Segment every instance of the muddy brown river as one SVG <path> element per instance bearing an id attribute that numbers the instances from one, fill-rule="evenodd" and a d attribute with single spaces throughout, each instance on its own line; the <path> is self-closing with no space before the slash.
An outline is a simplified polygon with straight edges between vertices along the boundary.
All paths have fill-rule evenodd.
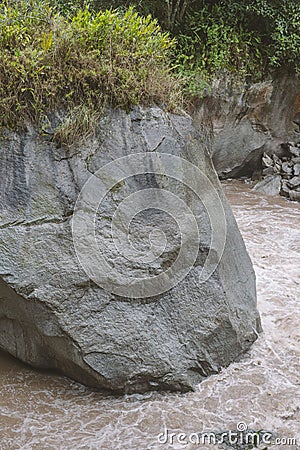
<path id="1" fill-rule="evenodd" d="M 149 394 L 142 396 L 111 397 L 91 390 L 66 378 L 54 374 L 35 371 L 5 354 L 0 354 L 0 449 L 53 450 L 101 449 L 106 450 L 202 449 L 209 450 L 221 447 L 208 443 L 199 445 L 190 438 L 203 431 L 216 432 L 247 426 L 252 430 L 268 430 L 278 437 L 275 445 L 263 447 L 292 450 L 300 448 L 300 306 L 300 205 L 279 197 L 269 197 L 253 192 L 247 184 L 236 182 L 225 182 L 224 188 L 233 210 L 254 265 L 257 278 L 258 304 L 264 330 L 248 354 L 219 374 L 206 379 L 195 392 L 182 395 L 176 394 Z M 170 440 L 169 433 L 175 433 L 174 437 Z"/>

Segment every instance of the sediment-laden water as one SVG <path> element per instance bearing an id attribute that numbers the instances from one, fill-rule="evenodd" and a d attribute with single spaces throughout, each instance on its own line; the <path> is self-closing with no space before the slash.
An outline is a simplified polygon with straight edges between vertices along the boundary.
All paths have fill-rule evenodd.
<path id="1" fill-rule="evenodd" d="M 241 422 L 253 430 L 267 430 L 274 433 L 283 443 L 270 448 L 293 450 L 300 447 L 300 287 L 300 205 L 278 197 L 267 197 L 251 191 L 249 186 L 240 182 L 226 182 L 224 186 L 254 265 L 257 277 L 258 303 L 264 330 L 248 354 L 239 362 L 233 364 L 218 375 L 210 377 L 200 385 L 197 392 L 182 395 L 168 394 L 149 394 L 145 396 L 112 397 L 93 391 L 67 379 L 53 374 L 34 371 L 4 354 L 0 354 L 0 450 L 50 450 L 101 449 L 105 450 L 204 449 L 210 450 L 219 447 L 208 445 L 178 444 L 178 433 L 185 433 L 180 439 L 185 442 L 196 432 L 234 430 Z M 177 435 L 173 439 L 174 445 L 164 444 L 165 434 L 158 439 L 158 435 L 166 430 Z M 298 447 L 292 443 L 292 438 L 298 439 Z"/>

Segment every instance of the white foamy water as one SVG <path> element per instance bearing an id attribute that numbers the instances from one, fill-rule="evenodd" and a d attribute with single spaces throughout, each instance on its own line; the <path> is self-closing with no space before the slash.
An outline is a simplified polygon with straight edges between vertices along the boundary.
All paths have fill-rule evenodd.
<path id="1" fill-rule="evenodd" d="M 239 182 L 226 182 L 224 186 L 254 265 L 257 277 L 258 297 L 258 306 L 261 313 L 264 332 L 243 359 L 204 381 L 195 392 L 182 395 L 176 394 L 149 394 L 144 397 L 134 396 L 116 398 L 93 391 L 67 379 L 53 374 L 34 371 L 4 354 L 0 355 L 0 449 L 74 450 L 81 449 L 126 450 L 195 449 L 199 448 L 207 450 L 218 448 L 210 445 L 199 446 L 190 444 L 186 446 L 158 444 L 157 436 L 167 428 L 171 432 L 188 434 L 205 430 L 220 431 L 235 429 L 239 422 L 244 422 L 253 430 L 266 429 L 286 438 L 297 438 L 300 445 L 300 373 L 299 369 L 300 345 L 300 310 L 299 306 L 300 286 L 300 205 L 278 197 L 270 198 L 251 191 L 249 187 Z M 300 447 L 289 444 L 276 446 L 271 448 L 292 450 Z"/>

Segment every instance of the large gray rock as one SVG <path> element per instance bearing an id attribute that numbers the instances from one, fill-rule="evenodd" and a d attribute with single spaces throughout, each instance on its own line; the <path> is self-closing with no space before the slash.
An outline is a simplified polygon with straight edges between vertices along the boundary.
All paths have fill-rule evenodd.
<path id="1" fill-rule="evenodd" d="M 123 392 L 139 392 L 155 389 L 190 390 L 206 376 L 215 373 L 235 360 L 250 347 L 260 330 L 260 321 L 256 306 L 255 275 L 238 228 L 224 196 L 216 174 L 189 117 L 170 115 L 156 108 L 144 110 L 137 108 L 129 114 L 119 111 L 108 112 L 100 122 L 94 138 L 83 145 L 78 144 L 69 149 L 60 149 L 33 129 L 23 133 L 6 132 L 0 141 L 0 253 L 0 347 L 34 367 L 57 369 L 71 378 L 92 386 Z M 123 156 L 138 152 L 170 153 L 188 159 L 205 173 L 221 198 L 227 222 L 226 246 L 218 268 L 206 282 L 199 284 L 199 276 L 210 246 L 211 235 L 208 215 L 200 200 L 183 183 L 158 174 L 137 175 L 117 185 L 107 195 L 97 214 L 96 231 L 98 241 L 111 245 L 110 226 L 116 208 L 128 194 L 150 187 L 172 191 L 193 210 L 201 232 L 198 256 L 188 275 L 169 291 L 147 298 L 132 298 L 129 284 L 128 295 L 119 296 L 101 287 L 90 279 L 79 263 L 74 250 L 71 227 L 75 202 L 86 181 L 102 166 Z M 141 249 L 147 242 L 148 236 L 155 226 L 162 228 L 168 241 L 165 252 L 153 263 L 147 264 L 126 260 L 117 252 L 109 250 L 107 258 L 115 270 L 136 276 L 159 273 L 172 265 L 180 247 L 180 238 L 174 220 L 164 213 L 152 209 L 139 214 L 132 227 L 131 236 Z M 222 221 L 222 211 L 218 211 L 209 188 L 205 199 Z"/>
<path id="2" fill-rule="evenodd" d="M 298 76 L 290 74 L 279 74 L 272 80 L 245 86 L 235 86 L 233 90 L 229 76 L 225 81 L 221 80 L 213 86 L 212 93 L 199 101 L 194 112 L 195 121 L 209 128 L 211 153 L 214 165 L 220 178 L 236 178 L 242 176 L 256 176 L 261 170 L 261 158 L 264 153 L 280 156 L 289 155 L 284 144 L 289 141 L 297 141 L 299 136 L 300 96 L 300 81 Z"/>

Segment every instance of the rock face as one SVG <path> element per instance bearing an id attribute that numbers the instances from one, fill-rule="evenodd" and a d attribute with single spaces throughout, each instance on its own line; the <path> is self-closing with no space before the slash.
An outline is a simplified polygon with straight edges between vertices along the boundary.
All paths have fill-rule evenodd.
<path id="1" fill-rule="evenodd" d="M 261 160 L 263 153 L 274 154 L 280 157 L 287 155 L 281 144 L 297 140 L 300 120 L 300 79 L 295 75 L 280 74 L 273 80 L 232 89 L 222 83 L 214 87 L 212 94 L 205 97 L 201 100 L 194 111 L 195 121 L 206 125 L 210 131 L 211 139 L 211 152 L 214 164 L 220 178 L 235 178 L 243 176 L 256 176 L 256 172 L 261 172 Z"/>
<path id="2" fill-rule="evenodd" d="M 119 111 L 110 111 L 101 120 L 94 137 L 83 145 L 78 144 L 69 149 L 56 148 L 50 139 L 41 136 L 33 129 L 21 134 L 6 132 L 0 141 L 0 203 L 1 207 L 0 236 L 0 347 L 20 359 L 35 367 L 56 369 L 73 379 L 92 386 L 126 393 L 160 389 L 190 390 L 205 377 L 216 372 L 236 359 L 251 346 L 260 330 L 260 321 L 256 306 L 255 274 L 231 211 L 222 192 L 215 172 L 189 117 L 170 115 L 156 108 L 144 109 L 137 108 L 129 114 Z M 86 181 L 103 165 L 130 153 L 172 153 L 189 160 L 203 171 L 221 198 L 227 222 L 227 240 L 218 268 L 207 281 L 199 284 L 199 276 L 211 242 L 210 221 L 203 205 L 184 184 L 154 173 L 133 176 L 113 188 L 99 209 L 96 222 L 97 238 L 110 246 L 110 225 L 116 208 L 128 194 L 148 187 L 172 191 L 194 211 L 201 233 L 198 257 L 188 275 L 170 290 L 150 298 L 135 298 L 119 296 L 104 289 L 90 279 L 79 263 L 74 250 L 71 227 L 75 202 Z M 148 234 L 157 226 L 162 227 L 169 241 L 161 257 L 147 265 L 122 259 L 118 252 L 108 254 L 109 262 L 116 268 L 133 274 L 148 273 L 154 275 L 172 265 L 180 244 L 175 221 L 162 211 L 149 210 L 139 214 L 132 227 L 132 237 L 141 248 L 148 240 Z M 206 200 L 209 207 L 214 206 L 209 189 Z"/>

